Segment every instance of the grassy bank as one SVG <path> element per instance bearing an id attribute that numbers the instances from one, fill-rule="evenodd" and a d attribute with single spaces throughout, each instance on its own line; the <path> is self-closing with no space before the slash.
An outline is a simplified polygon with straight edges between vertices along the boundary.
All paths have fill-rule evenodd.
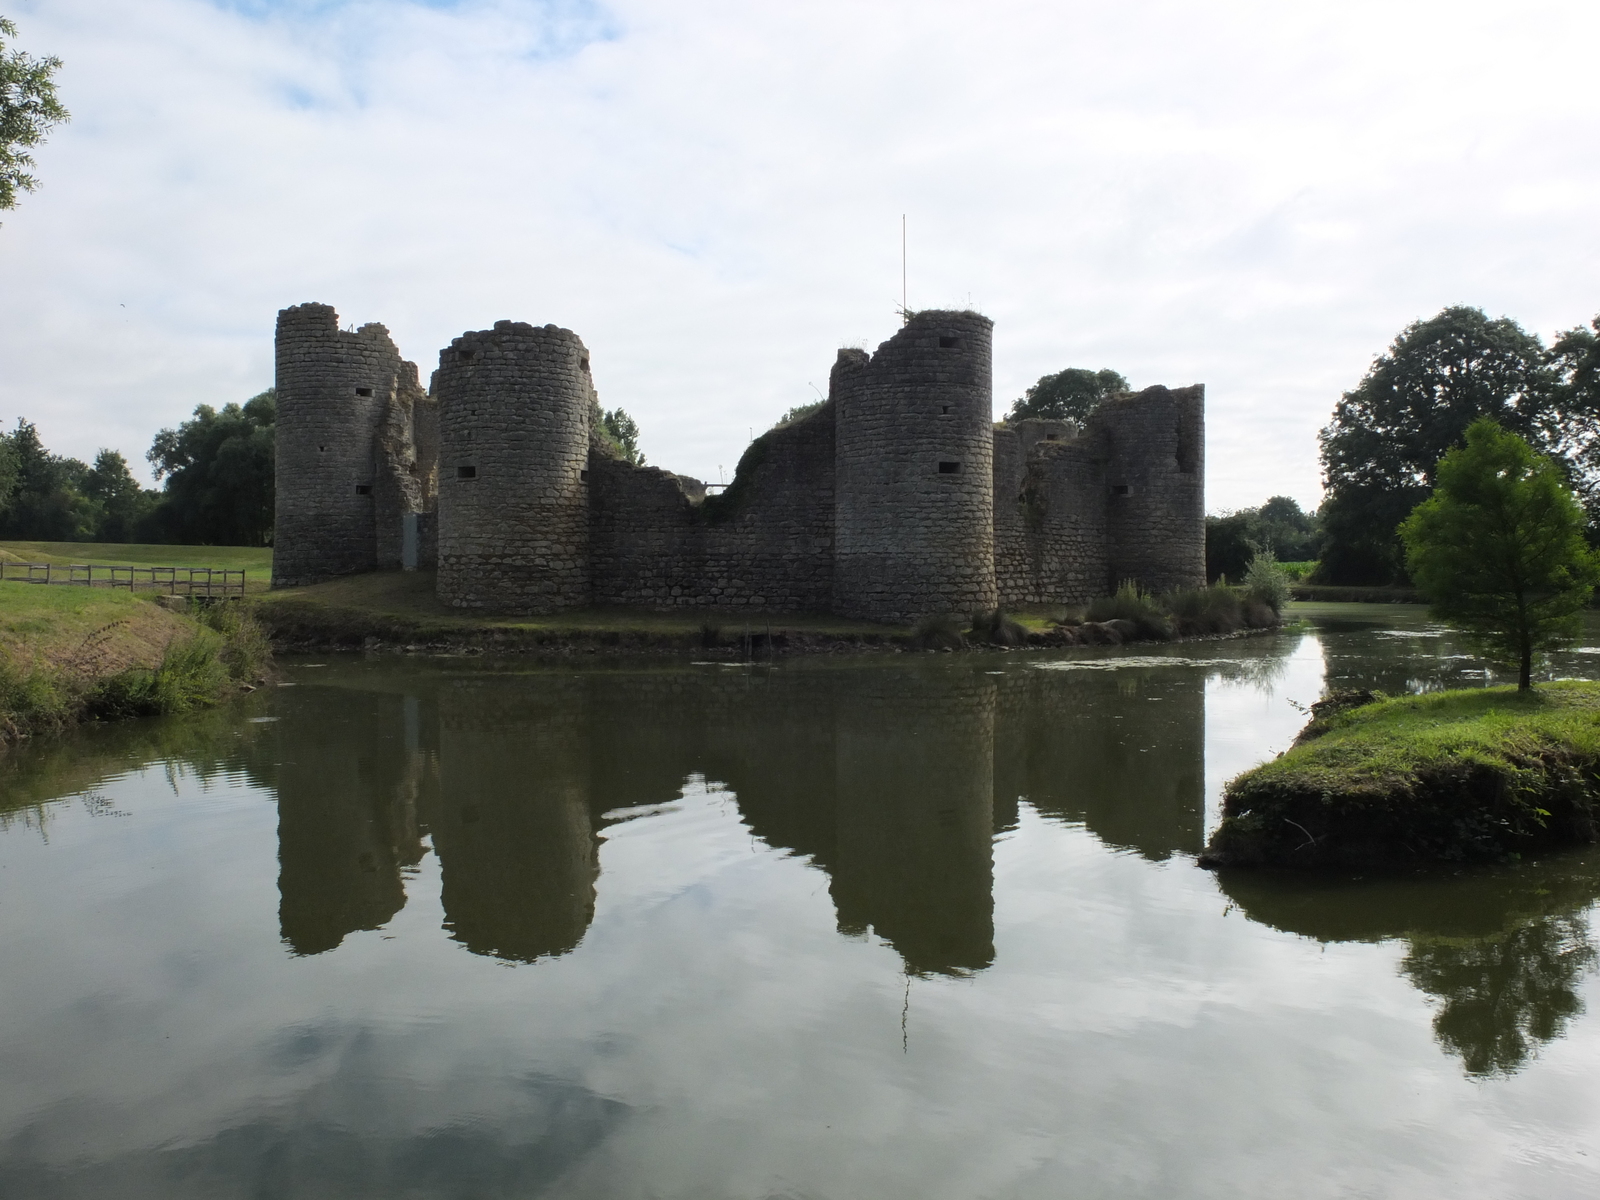
<path id="1" fill-rule="evenodd" d="M 1560 681 L 1519 696 L 1514 688 L 1477 689 L 1384 699 L 1365 694 L 1320 702 L 1294 748 L 1230 782 L 1224 796 L 1223 819 L 1202 860 L 1206 865 L 1368 868 L 1431 862 L 1498 861 L 1551 848 L 1593 842 L 1600 833 L 1600 683 Z"/>
<path id="2" fill-rule="evenodd" d="M 208 705 L 263 676 L 271 654 L 263 630 L 238 604 L 218 604 L 181 613 L 168 611 L 139 595 L 105 589 L 54 587 L 5 582 L 0 583 L 0 743 L 37 733 L 59 730 L 83 720 L 183 712 Z"/>

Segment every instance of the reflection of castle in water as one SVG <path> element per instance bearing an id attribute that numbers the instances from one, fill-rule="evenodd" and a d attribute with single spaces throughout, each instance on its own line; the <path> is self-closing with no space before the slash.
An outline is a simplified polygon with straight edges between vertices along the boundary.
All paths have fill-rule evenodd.
<path id="1" fill-rule="evenodd" d="M 332 949 L 350 931 L 379 927 L 402 907 L 404 869 L 420 860 L 425 835 L 439 857 L 446 928 L 471 951 L 520 962 L 563 953 L 578 945 L 593 917 L 599 868 L 597 832 L 609 810 L 674 799 L 691 774 L 726 783 L 750 829 L 769 844 L 806 857 L 827 873 L 840 931 L 884 938 L 917 973 L 966 973 L 994 961 L 992 835 L 1014 821 L 1019 796 L 1049 815 L 1085 824 L 1105 841 L 1156 858 L 1199 847 L 1202 827 L 1203 681 L 1165 672 L 1157 721 L 1123 731 L 1117 700 L 1131 684 L 1111 673 L 1009 672 L 1003 677 L 943 662 L 858 671 L 495 673 L 362 675 L 299 688 L 279 727 L 284 760 L 279 782 L 282 935 L 300 954 Z"/>

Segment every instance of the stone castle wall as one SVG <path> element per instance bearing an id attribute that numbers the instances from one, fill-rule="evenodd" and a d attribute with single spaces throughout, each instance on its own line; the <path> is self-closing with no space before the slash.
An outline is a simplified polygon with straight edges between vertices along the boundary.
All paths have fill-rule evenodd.
<path id="1" fill-rule="evenodd" d="M 767 432 L 753 442 L 742 458 L 731 486 L 720 495 L 706 496 L 703 484 L 658 469 L 634 466 L 595 452 L 591 455 L 591 559 L 594 603 L 666 608 L 693 605 L 781 611 L 826 611 L 832 596 L 834 408 L 830 404 L 799 421 Z"/>
<path id="2" fill-rule="evenodd" d="M 443 351 L 433 386 L 439 402 L 439 512 L 437 552 L 439 597 L 452 606 L 506 611 L 545 612 L 589 603 L 588 467 L 591 413 L 595 402 L 587 350 L 574 332 L 501 320 L 490 330 L 464 334 Z"/>
<path id="3" fill-rule="evenodd" d="M 330 306 L 311 304 L 283 310 L 278 329 L 278 523 L 274 583 L 283 585 L 396 566 L 436 569 L 439 598 L 460 608 L 541 613 L 588 604 L 657 608 L 710 607 L 746 612 L 829 612 L 889 622 L 1037 603 L 1083 603 L 1131 579 L 1154 591 L 1204 583 L 1203 388 L 1154 388 L 1109 400 L 1080 428 L 1069 422 L 992 423 L 991 321 L 973 312 L 918 312 L 874 353 L 840 350 L 824 406 L 751 442 L 728 489 L 712 496 L 699 481 L 618 460 L 594 435 L 598 406 L 585 344 L 569 330 L 506 321 L 462 336 L 443 352 L 429 393 L 378 324 L 343 333 Z"/>
<path id="4" fill-rule="evenodd" d="M 837 414 L 835 581 L 833 607 L 840 614 L 900 622 L 928 614 L 992 609 L 996 603 L 993 517 L 992 322 L 976 313 L 929 311 L 916 314 L 871 357 L 860 351 L 841 351 L 829 384 Z"/>

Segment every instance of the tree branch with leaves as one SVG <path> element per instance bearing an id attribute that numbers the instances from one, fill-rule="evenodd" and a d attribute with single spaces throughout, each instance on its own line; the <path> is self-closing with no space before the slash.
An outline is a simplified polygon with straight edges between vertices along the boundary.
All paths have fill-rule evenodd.
<path id="1" fill-rule="evenodd" d="M 35 164 L 29 150 L 40 143 L 53 127 L 70 119 L 68 111 L 58 100 L 53 76 L 62 64 L 55 56 L 35 58 L 23 51 L 8 48 L 4 40 L 0 40 L 0 210 L 15 208 L 19 191 L 33 192 L 38 186 L 38 180 L 28 171 Z M 17 37 L 16 25 L 0 16 L 0 39 Z"/>

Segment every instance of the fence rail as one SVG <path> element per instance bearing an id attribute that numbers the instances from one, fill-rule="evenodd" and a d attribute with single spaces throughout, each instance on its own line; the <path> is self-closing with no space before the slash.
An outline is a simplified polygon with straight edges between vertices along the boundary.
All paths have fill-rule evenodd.
<path id="1" fill-rule="evenodd" d="M 196 567 L 159 566 L 143 567 L 88 564 L 11 563 L 0 561 L 0 581 L 12 581 L 51 585 L 163 590 L 171 594 L 216 597 L 242 597 L 245 593 L 245 570 Z"/>

